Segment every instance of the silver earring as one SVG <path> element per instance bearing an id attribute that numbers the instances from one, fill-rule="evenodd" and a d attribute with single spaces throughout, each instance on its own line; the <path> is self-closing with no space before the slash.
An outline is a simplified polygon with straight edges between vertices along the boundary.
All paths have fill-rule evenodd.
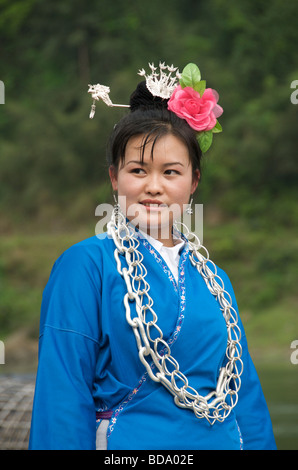
<path id="1" fill-rule="evenodd" d="M 186 212 L 188 215 L 192 215 L 193 213 L 192 205 L 193 201 L 193 198 L 192 195 L 188 206 L 186 210 Z"/>
<path id="2" fill-rule="evenodd" d="M 113 197 L 115 204 L 115 206 L 118 206 L 118 201 L 116 195 L 115 191 L 114 193 L 113 191 Z"/>

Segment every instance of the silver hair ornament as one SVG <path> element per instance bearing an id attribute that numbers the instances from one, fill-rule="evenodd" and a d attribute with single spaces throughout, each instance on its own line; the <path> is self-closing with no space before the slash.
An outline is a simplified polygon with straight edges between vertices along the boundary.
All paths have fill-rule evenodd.
<path id="1" fill-rule="evenodd" d="M 91 119 L 94 117 L 95 111 L 95 100 L 99 101 L 101 99 L 107 106 L 112 107 L 131 107 L 128 105 L 118 104 L 114 104 L 111 100 L 109 96 L 110 90 L 110 88 L 106 86 L 100 84 L 92 85 L 88 84 L 89 88 L 88 93 L 91 93 L 91 95 L 93 99 L 93 103 L 91 107 L 91 111 L 89 116 Z"/>
<path id="2" fill-rule="evenodd" d="M 139 70 L 138 75 L 145 77 L 147 89 L 151 92 L 152 95 L 165 99 L 169 99 L 177 85 L 181 75 L 177 67 L 165 65 L 165 62 L 159 64 L 159 73 L 156 72 L 157 69 L 154 65 L 149 63 L 149 67 L 151 70 L 151 74 L 146 75 L 145 69 Z M 90 93 L 93 99 L 91 110 L 89 117 L 92 119 L 94 116 L 96 107 L 95 102 L 101 100 L 109 107 L 130 107 L 130 105 L 120 104 L 114 104 L 109 97 L 110 89 L 109 87 L 99 84 L 93 85 L 89 85 L 88 93 Z"/>
<path id="3" fill-rule="evenodd" d="M 149 63 L 149 67 L 151 70 L 151 74 L 147 76 L 144 69 L 140 70 L 138 74 L 145 77 L 146 81 L 146 86 L 153 96 L 157 96 L 168 100 L 171 96 L 178 83 L 176 82 L 182 77 L 177 67 L 172 66 L 168 66 L 163 63 L 159 63 L 159 73 L 156 72 L 157 69 L 152 62 L 152 64 Z M 173 72 L 174 76 L 171 76 Z M 167 69 L 168 73 L 165 72 Z"/>

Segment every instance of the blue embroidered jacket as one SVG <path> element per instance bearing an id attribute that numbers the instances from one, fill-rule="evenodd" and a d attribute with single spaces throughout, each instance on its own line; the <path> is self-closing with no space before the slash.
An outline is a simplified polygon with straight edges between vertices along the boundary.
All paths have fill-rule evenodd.
<path id="1" fill-rule="evenodd" d="M 96 435 L 96 410 L 113 410 L 107 433 L 108 450 L 125 449 L 199 450 L 204 449 L 276 449 L 270 417 L 257 374 L 249 354 L 245 334 L 240 319 L 243 368 L 238 404 L 225 421 L 212 426 L 204 419 L 197 419 L 193 412 L 176 407 L 172 396 L 162 385 L 151 380 L 139 358 L 134 334 L 126 319 L 123 301 L 126 286 L 116 267 L 113 240 L 105 234 L 89 238 L 71 247 L 60 256 L 54 265 L 43 296 L 40 325 L 39 363 L 37 375 L 29 449 L 95 449 Z M 147 240 L 142 240 L 140 247 L 148 272 L 147 277 L 159 325 L 182 372 L 187 376 L 190 385 L 204 396 L 216 387 L 217 377 L 225 356 L 227 341 L 226 325 L 217 301 L 209 291 L 204 280 L 190 262 L 187 243 L 180 255 L 178 286 L 168 266 Z M 218 272 L 232 298 L 235 310 L 237 305 L 231 284 L 226 274 L 218 267 Z"/>

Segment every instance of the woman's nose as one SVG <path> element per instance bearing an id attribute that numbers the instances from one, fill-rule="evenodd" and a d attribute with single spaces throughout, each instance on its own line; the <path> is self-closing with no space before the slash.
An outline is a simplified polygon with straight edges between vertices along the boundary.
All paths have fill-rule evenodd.
<path id="1" fill-rule="evenodd" d="M 162 191 L 162 184 L 161 180 L 160 175 L 156 174 L 157 173 L 153 173 L 149 175 L 148 175 L 146 183 L 146 192 L 152 194 L 160 194 Z"/>

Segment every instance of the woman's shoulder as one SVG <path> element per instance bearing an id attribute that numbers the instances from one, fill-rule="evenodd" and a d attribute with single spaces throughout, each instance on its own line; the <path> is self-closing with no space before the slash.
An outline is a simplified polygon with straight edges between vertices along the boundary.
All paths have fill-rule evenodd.
<path id="1" fill-rule="evenodd" d="M 100 234 L 99 234 L 89 237 L 78 242 L 70 246 L 66 251 L 72 251 L 76 250 L 81 251 L 95 250 L 96 251 L 104 249 L 106 249 L 107 245 L 113 242 L 112 238 L 105 232 Z"/>
<path id="2" fill-rule="evenodd" d="M 80 333 L 91 338 L 97 338 L 99 333 L 93 334 L 97 331 L 98 325 L 98 307 L 101 296 L 101 290 L 103 271 L 103 265 L 111 264 L 105 259 L 106 253 L 110 253 L 109 245 L 111 240 L 104 234 L 100 236 L 93 236 L 74 244 L 68 248 L 58 257 L 53 266 L 47 283 L 44 290 L 41 312 L 40 327 L 40 332 L 44 331 L 45 326 L 65 331 Z"/>
<path id="3" fill-rule="evenodd" d="M 98 235 L 92 236 L 82 240 L 72 245 L 65 250 L 58 258 L 54 264 L 57 264 L 74 261 L 87 262 L 99 262 L 108 255 L 113 252 L 113 240 L 105 233 L 103 233 Z"/>
<path id="4" fill-rule="evenodd" d="M 82 276 L 87 277 L 92 276 L 97 278 L 101 278 L 104 266 L 109 265 L 114 258 L 114 251 L 113 240 L 105 233 L 93 236 L 80 241 L 70 246 L 59 255 L 52 265 L 50 276 L 50 280 L 54 281 L 61 277 L 66 279 L 66 276 L 70 283 L 74 278 Z"/>

